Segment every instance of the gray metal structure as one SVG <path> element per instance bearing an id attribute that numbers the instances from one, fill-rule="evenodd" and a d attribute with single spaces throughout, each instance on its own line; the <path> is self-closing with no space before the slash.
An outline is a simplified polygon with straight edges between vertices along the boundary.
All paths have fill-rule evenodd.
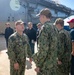
<path id="1" fill-rule="evenodd" d="M 63 5 L 57 3 L 51 0 L 10 0 L 4 1 L 6 0 L 0 0 L 0 22 L 7 22 L 7 21 L 11 22 L 15 22 L 17 20 L 22 19 L 26 24 L 28 21 L 32 21 L 34 23 L 32 24 L 37 24 L 39 21 L 37 16 L 36 18 L 36 14 L 38 14 L 41 9 L 45 8 L 49 8 L 52 13 L 53 19 L 52 17 L 52 22 L 57 18 L 59 17 L 64 18 L 65 18 L 73 14 L 74 14 L 74 10 L 71 9 Z"/>
<path id="2" fill-rule="evenodd" d="M 42 0 L 20 0 L 21 7 L 22 5 L 26 10 L 27 8 L 27 15 L 26 13 L 27 18 L 26 16 L 27 20 L 27 21 L 31 21 L 35 24 L 38 23 L 38 18 L 36 16 L 37 12 L 38 14 L 39 12 L 42 8 L 49 8 L 52 13 L 53 19 L 52 17 L 52 21 L 53 23 L 55 19 L 60 17 L 61 18 L 65 18 L 73 14 L 74 14 L 74 10 L 72 10 L 72 9 L 65 6 L 61 4 L 59 4 L 53 1 L 49 0 L 50 1 Z"/>

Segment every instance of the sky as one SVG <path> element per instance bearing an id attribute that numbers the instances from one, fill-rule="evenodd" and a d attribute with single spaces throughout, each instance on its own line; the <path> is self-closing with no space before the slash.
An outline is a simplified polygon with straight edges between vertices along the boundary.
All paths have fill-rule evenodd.
<path id="1" fill-rule="evenodd" d="M 57 1 L 57 2 L 70 8 L 73 10 L 74 10 L 74 0 L 55 0 L 53 1 Z"/>

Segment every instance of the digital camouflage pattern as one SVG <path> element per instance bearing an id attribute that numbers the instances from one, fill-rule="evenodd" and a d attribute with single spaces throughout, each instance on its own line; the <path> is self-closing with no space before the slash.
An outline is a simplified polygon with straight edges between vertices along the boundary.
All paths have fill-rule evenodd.
<path id="1" fill-rule="evenodd" d="M 57 53 L 58 45 L 57 47 L 58 43 L 58 40 L 57 42 L 58 39 L 57 40 L 58 37 L 58 32 L 55 26 L 50 24 L 50 22 L 46 22 L 44 25 L 43 29 L 42 27 L 43 31 L 42 29 L 40 36 L 39 37 L 38 44 L 39 42 L 39 48 L 38 52 L 34 55 L 33 54 L 33 58 L 36 64 L 36 66 L 40 68 L 40 72 L 36 75 L 57 75 L 56 72 L 57 62 L 56 57 L 57 59 Z"/>
<path id="2" fill-rule="evenodd" d="M 10 61 L 10 75 L 24 75 L 25 69 L 25 67 L 26 57 L 28 53 L 28 57 L 31 57 L 32 53 L 31 52 L 30 45 L 29 45 L 27 36 L 25 34 L 21 35 L 20 35 L 16 32 L 9 37 L 8 46 L 8 52 L 7 53 L 9 57 Z M 20 66 L 19 70 L 15 70 L 13 64 L 14 66 L 14 62 L 15 63 L 18 62 L 19 64 L 19 68 Z"/>
<path id="3" fill-rule="evenodd" d="M 59 42 L 60 40 L 59 45 L 58 56 L 58 60 L 59 60 L 63 63 L 60 65 L 58 65 L 58 70 L 57 68 L 58 75 L 69 75 L 70 70 L 70 66 L 71 56 L 71 40 L 69 32 L 63 29 L 62 28 L 59 32 Z"/>

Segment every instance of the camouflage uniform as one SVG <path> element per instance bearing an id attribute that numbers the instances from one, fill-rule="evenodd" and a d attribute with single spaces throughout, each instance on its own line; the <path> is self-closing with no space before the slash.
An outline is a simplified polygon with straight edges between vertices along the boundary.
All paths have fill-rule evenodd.
<path id="1" fill-rule="evenodd" d="M 58 60 L 62 62 L 62 64 L 60 66 L 58 63 L 58 70 L 57 68 L 58 75 L 69 75 L 70 67 L 71 53 L 71 41 L 69 32 L 63 29 L 62 28 L 59 32 L 59 45 L 58 56 Z"/>
<path id="2" fill-rule="evenodd" d="M 25 69 L 26 56 L 26 52 L 29 56 L 30 58 L 32 54 L 31 53 L 30 46 L 29 45 L 27 36 L 25 34 L 21 35 L 20 35 L 16 32 L 9 37 L 8 46 L 8 53 L 7 51 L 10 61 L 10 75 L 24 75 Z M 17 63 L 15 62 L 19 63 L 19 70 L 15 70 L 13 65 L 15 64 L 13 63 Z"/>
<path id="3" fill-rule="evenodd" d="M 34 56 L 33 54 L 33 58 L 36 64 L 36 66 L 40 68 L 40 72 L 36 75 L 58 75 L 56 73 L 57 59 L 56 61 L 57 55 L 57 45 L 58 41 L 57 43 L 57 37 L 58 33 L 56 28 L 52 25 L 51 26 L 49 22 L 45 22 L 43 29 L 41 32 L 38 42 L 39 42 L 39 47 L 40 45 L 39 49 L 38 54 L 37 52 Z"/>

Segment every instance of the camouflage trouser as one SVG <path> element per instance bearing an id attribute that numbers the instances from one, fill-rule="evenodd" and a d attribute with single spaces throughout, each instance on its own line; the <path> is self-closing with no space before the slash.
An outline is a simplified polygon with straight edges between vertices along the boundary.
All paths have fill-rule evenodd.
<path id="1" fill-rule="evenodd" d="M 10 75 L 24 75 L 25 73 L 25 61 L 20 63 L 19 66 L 19 70 L 15 70 L 13 65 L 14 65 L 12 61 L 10 61 Z"/>
<path id="2" fill-rule="evenodd" d="M 57 71 L 57 75 L 69 75 L 69 73 L 63 73 L 59 71 Z"/>
<path id="3" fill-rule="evenodd" d="M 45 69 L 40 72 L 36 74 L 38 75 L 57 75 L 56 69 L 53 68 L 52 70 L 52 68 L 47 70 Z"/>
<path id="4" fill-rule="evenodd" d="M 69 62 L 65 62 L 60 65 L 57 65 L 57 74 L 60 75 L 69 75 L 70 71 L 70 63 Z"/>

